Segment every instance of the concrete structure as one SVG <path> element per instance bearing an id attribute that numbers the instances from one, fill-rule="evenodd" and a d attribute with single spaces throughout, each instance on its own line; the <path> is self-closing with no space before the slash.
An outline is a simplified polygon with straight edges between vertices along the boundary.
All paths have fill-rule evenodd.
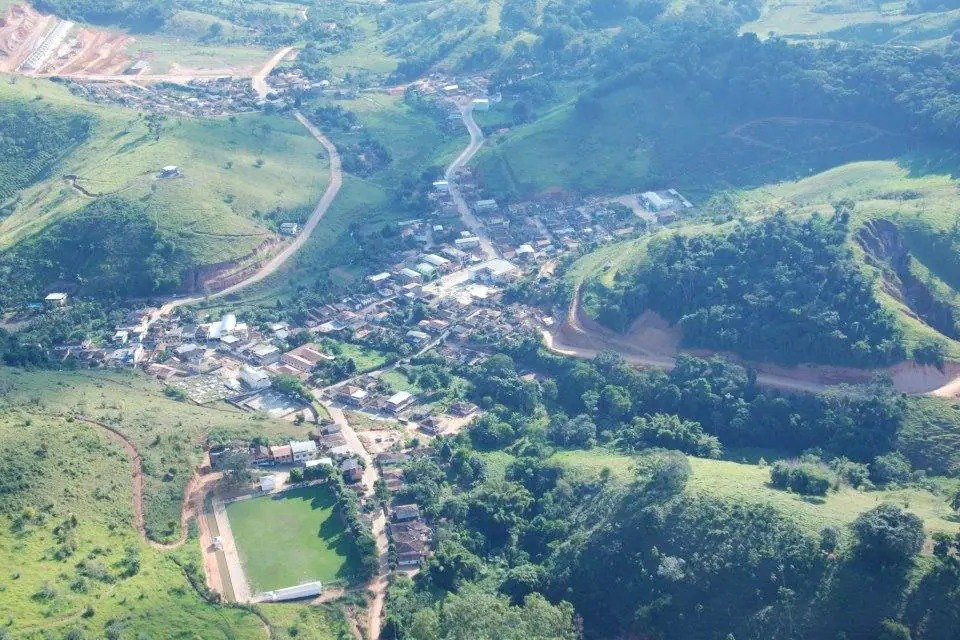
<path id="1" fill-rule="evenodd" d="M 412 394 L 406 391 L 400 391 L 386 400 L 385 408 L 392 413 L 399 413 L 414 403 L 416 399 Z"/>
<path id="2" fill-rule="evenodd" d="M 504 285 L 514 281 L 519 275 L 519 269 L 512 263 L 504 259 L 496 258 L 469 268 L 473 280 L 487 284 Z"/>
<path id="3" fill-rule="evenodd" d="M 240 378 L 244 385 L 249 388 L 255 390 L 261 390 L 271 387 L 270 377 L 261 369 L 252 367 L 248 365 L 244 365 L 240 371 Z"/>
<path id="4" fill-rule="evenodd" d="M 655 212 L 663 211 L 673 205 L 673 201 L 667 198 L 665 198 L 652 191 L 641 193 L 640 199 L 643 204 L 650 209 Z"/>
<path id="5" fill-rule="evenodd" d="M 264 344 L 253 349 L 252 354 L 255 361 L 262 366 L 279 362 L 281 358 L 281 354 L 279 350 L 276 346 L 268 344 Z"/>
<path id="6" fill-rule="evenodd" d="M 271 474 L 269 475 L 265 475 L 260 478 L 260 485 L 261 491 L 266 492 L 272 492 L 277 488 L 278 484 L 278 476 Z"/>
<path id="7" fill-rule="evenodd" d="M 316 442 L 312 440 L 306 441 L 290 441 L 290 448 L 292 456 L 292 461 L 297 464 L 301 464 L 314 458 L 318 451 Z"/>
<path id="8" fill-rule="evenodd" d="M 44 302 L 47 306 L 54 307 L 62 307 L 66 305 L 68 297 L 67 293 L 57 292 L 52 292 L 45 297 Z"/>
<path id="9" fill-rule="evenodd" d="M 322 584 L 319 582 L 308 582 L 300 585 L 276 590 L 264 593 L 261 597 L 264 601 L 273 602 L 284 602 L 318 597 L 322 592 Z"/>

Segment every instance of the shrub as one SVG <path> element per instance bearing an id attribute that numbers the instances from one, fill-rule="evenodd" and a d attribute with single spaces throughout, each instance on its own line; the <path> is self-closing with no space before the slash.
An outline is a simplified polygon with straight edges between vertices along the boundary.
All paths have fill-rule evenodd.
<path id="1" fill-rule="evenodd" d="M 833 478 L 829 472 L 823 465 L 810 462 L 788 461 L 777 461 L 771 469 L 771 483 L 775 488 L 788 489 L 802 495 L 825 495 L 833 482 Z"/>
<path id="2" fill-rule="evenodd" d="M 910 463 L 902 453 L 898 452 L 892 452 L 884 455 L 877 456 L 870 465 L 870 477 L 872 481 L 878 485 L 885 485 L 893 483 L 902 484 L 908 483 L 911 477 L 912 469 Z"/>

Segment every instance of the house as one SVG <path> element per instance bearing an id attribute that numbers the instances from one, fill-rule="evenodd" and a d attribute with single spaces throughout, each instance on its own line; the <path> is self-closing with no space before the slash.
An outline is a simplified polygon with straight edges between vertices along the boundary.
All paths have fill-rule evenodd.
<path id="1" fill-rule="evenodd" d="M 320 361 L 330 361 L 335 360 L 333 356 L 321 352 L 315 343 L 307 343 L 288 352 L 283 354 L 281 358 L 282 362 L 299 371 L 305 373 L 309 373 Z"/>
<path id="2" fill-rule="evenodd" d="M 346 385 L 337 392 L 337 400 L 349 405 L 359 407 L 364 405 L 368 402 L 369 395 L 367 391 L 358 387 L 351 385 Z"/>
<path id="3" fill-rule="evenodd" d="M 334 465 L 333 459 L 329 457 L 324 457 L 311 460 L 306 460 L 303 464 L 304 468 L 311 468 L 321 466 L 326 466 L 333 467 Z"/>
<path id="4" fill-rule="evenodd" d="M 202 359 L 205 350 L 193 342 L 180 345 L 174 351 L 177 358 L 184 362 L 198 363 Z"/>
<path id="5" fill-rule="evenodd" d="M 415 270 L 406 267 L 399 270 L 398 275 L 404 282 L 411 283 L 423 283 L 423 275 Z"/>
<path id="6" fill-rule="evenodd" d="M 354 484 L 361 481 L 363 476 L 363 470 L 358 461 L 354 458 L 348 458 L 341 463 L 340 470 L 346 483 L 350 484 Z"/>
<path id="7" fill-rule="evenodd" d="M 516 256 L 518 260 L 525 261 L 532 260 L 535 256 L 535 251 L 530 244 L 522 244 L 517 248 L 516 252 Z"/>
<path id="8" fill-rule="evenodd" d="M 62 307 L 66 306 L 68 296 L 66 293 L 58 292 L 51 292 L 44 299 L 45 305 L 49 307 Z"/>
<path id="9" fill-rule="evenodd" d="M 114 333 L 113 340 L 114 342 L 120 345 L 124 345 L 128 342 L 129 338 L 129 332 L 125 330 L 119 330 Z"/>
<path id="10" fill-rule="evenodd" d="M 440 193 L 449 193 L 450 188 L 449 181 L 445 180 L 434 181 L 432 186 L 434 190 Z"/>
<path id="11" fill-rule="evenodd" d="M 451 405 L 448 412 L 452 415 L 460 417 L 469 417 L 475 414 L 479 411 L 479 407 L 473 403 L 465 402 L 458 402 Z"/>
<path id="12" fill-rule="evenodd" d="M 387 272 L 383 272 L 374 275 L 368 276 L 367 279 L 374 287 L 380 287 L 387 283 L 390 279 L 391 275 Z"/>
<path id="13" fill-rule="evenodd" d="M 182 176 L 182 172 L 181 168 L 175 165 L 169 165 L 162 168 L 159 175 L 159 178 L 164 179 L 177 178 Z"/>
<path id="14" fill-rule="evenodd" d="M 292 451 L 290 445 L 282 445 L 278 446 L 270 446 L 269 449 L 271 458 L 275 463 L 282 464 L 287 464 L 293 461 Z"/>
<path id="15" fill-rule="evenodd" d="M 241 338 L 235 335 L 226 335 L 220 338 L 220 350 L 229 352 L 239 346 L 241 342 Z"/>
<path id="16" fill-rule="evenodd" d="M 419 425 L 420 429 L 429 435 L 435 436 L 440 434 L 443 429 L 443 423 L 437 416 L 430 416 L 420 422 Z"/>
<path id="17" fill-rule="evenodd" d="M 391 518 L 396 522 L 406 522 L 420 519 L 420 511 L 418 505 L 414 504 L 408 504 L 406 505 L 400 505 L 393 508 L 391 514 Z"/>
<path id="18" fill-rule="evenodd" d="M 281 353 L 276 346 L 268 344 L 261 344 L 253 349 L 252 356 L 255 362 L 261 366 L 272 364 L 280 361 L 281 357 Z"/>
<path id="19" fill-rule="evenodd" d="M 231 334 L 237 326 L 237 320 L 235 314 L 226 314 L 218 321 L 207 325 L 207 336 L 208 340 L 219 340 L 223 337 Z"/>
<path id="20" fill-rule="evenodd" d="M 268 389 L 271 385 L 270 377 L 261 369 L 252 367 L 248 365 L 244 365 L 240 371 L 240 378 L 244 385 L 250 389 L 255 390 Z"/>
<path id="21" fill-rule="evenodd" d="M 480 111 L 489 111 L 490 107 L 490 100 L 486 98 L 477 98 L 472 101 L 472 106 L 475 110 Z"/>
<path id="22" fill-rule="evenodd" d="M 299 228 L 299 224 L 294 222 L 284 222 L 279 225 L 279 230 L 281 234 L 289 236 L 294 236 L 298 234 Z"/>
<path id="23" fill-rule="evenodd" d="M 262 594 L 262 600 L 269 602 L 286 602 L 298 600 L 312 599 L 318 596 L 322 593 L 322 583 L 314 581 L 305 583 L 298 585 L 279 589 Z"/>
<path id="24" fill-rule="evenodd" d="M 426 263 L 443 272 L 448 272 L 454 270 L 454 264 L 448 258 L 435 254 L 428 254 L 423 257 L 423 262 Z"/>
<path id="25" fill-rule="evenodd" d="M 416 401 L 416 397 L 406 391 L 401 391 L 389 397 L 386 401 L 386 409 L 394 414 L 399 413 L 410 406 Z"/>
<path id="26" fill-rule="evenodd" d="M 459 238 L 454 241 L 457 249 L 464 250 L 468 250 L 476 248 L 480 246 L 480 239 L 476 236 L 464 236 L 466 237 Z"/>
<path id="27" fill-rule="evenodd" d="M 407 454 L 402 452 L 384 452 L 376 455 L 376 463 L 382 468 L 393 467 L 402 465 L 409 461 L 411 457 Z"/>
<path id="28" fill-rule="evenodd" d="M 418 346 L 425 345 L 430 339 L 430 335 L 421 331 L 411 330 L 406 333 L 406 337 L 410 340 L 409 341 Z"/>
<path id="29" fill-rule="evenodd" d="M 318 451 L 316 442 L 312 440 L 306 441 L 291 441 L 289 446 L 291 451 L 292 461 L 297 464 L 301 464 L 314 458 Z"/>
<path id="30" fill-rule="evenodd" d="M 504 285 L 514 281 L 519 275 L 519 270 L 515 265 L 508 261 L 500 258 L 495 258 L 469 268 L 473 280 L 487 284 L 500 285 Z"/>
<path id="31" fill-rule="evenodd" d="M 437 268 L 434 266 L 426 262 L 422 262 L 415 266 L 415 270 L 420 274 L 426 279 L 430 279 L 434 278 L 437 274 Z"/>
<path id="32" fill-rule="evenodd" d="M 499 210 L 499 206 L 496 200 L 490 199 L 476 201 L 474 206 L 475 210 L 478 214 L 489 214 L 494 213 Z"/>
<path id="33" fill-rule="evenodd" d="M 641 194 L 640 199 L 644 206 L 655 212 L 658 212 L 666 210 L 674 204 L 672 200 L 664 197 L 653 191 L 649 191 Z"/>
<path id="34" fill-rule="evenodd" d="M 271 492 L 277 489 L 279 483 L 276 475 L 271 474 L 267 475 L 261 476 L 260 481 L 260 485 L 261 491 L 266 492 Z"/>

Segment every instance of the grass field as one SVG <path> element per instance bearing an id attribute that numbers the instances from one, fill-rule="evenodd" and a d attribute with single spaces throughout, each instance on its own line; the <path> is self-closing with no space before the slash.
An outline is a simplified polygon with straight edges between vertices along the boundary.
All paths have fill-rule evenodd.
<path id="1" fill-rule="evenodd" d="M 305 437 L 310 425 L 296 426 L 289 422 L 270 420 L 260 415 L 242 412 L 225 403 L 204 408 L 164 397 L 160 383 L 140 374 L 81 371 L 73 373 L 29 372 L 0 367 L 0 412 L 18 411 L 31 419 L 48 416 L 82 415 L 115 426 L 135 444 L 144 460 L 145 478 L 145 514 L 147 530 L 152 537 L 162 540 L 176 538 L 180 532 L 179 516 L 186 483 L 201 461 L 201 444 L 212 431 L 249 438 L 259 435 L 278 437 Z"/>
<path id="2" fill-rule="evenodd" d="M 146 123 L 137 112 L 115 107 L 93 105 L 69 93 L 65 88 L 47 81 L 20 78 L 13 82 L 0 82 L 0 101 L 31 101 L 46 108 L 89 113 L 97 118 L 90 139 L 72 152 L 51 177 L 23 191 L 20 202 L 12 214 L 0 222 L 0 248 L 7 247 L 19 239 L 39 232 L 54 220 L 88 203 L 91 199 L 70 188 L 61 176 L 71 174 L 79 176 L 78 184 L 93 194 L 116 194 L 145 203 L 154 221 L 190 253 L 192 264 L 208 265 L 242 258 L 273 235 L 268 226 L 280 221 L 305 218 L 328 181 L 328 167 L 320 146 L 297 122 L 286 116 L 258 114 L 239 115 L 234 119 L 209 119 L 173 118 L 166 121 L 158 141 L 148 135 Z M 183 168 L 182 179 L 156 180 L 160 167 L 173 164 Z"/>
<path id="3" fill-rule="evenodd" d="M 290 490 L 274 496 L 267 496 L 234 502 L 226 507 L 232 531 L 242 558 L 247 576 L 255 593 L 296 585 L 313 579 L 326 583 L 350 578 L 354 565 L 354 547 L 339 516 L 335 511 L 335 499 L 331 492 L 323 486 L 312 486 Z"/>
<path id="4" fill-rule="evenodd" d="M 885 502 L 894 503 L 915 513 L 923 519 L 928 532 L 942 531 L 953 533 L 960 531 L 960 521 L 946 502 L 945 496 L 914 488 L 865 492 L 847 487 L 831 492 L 824 498 L 807 498 L 788 492 L 775 489 L 769 485 L 770 471 L 768 467 L 721 460 L 713 460 L 689 457 L 693 472 L 686 490 L 691 494 L 731 500 L 738 503 L 771 504 L 811 535 L 817 535 L 825 525 L 848 525 L 861 513 Z M 594 474 L 608 467 L 614 477 L 628 481 L 633 475 L 634 457 L 597 449 L 589 451 L 561 451 L 554 457 L 573 471 Z"/>
<path id="5" fill-rule="evenodd" d="M 562 101 L 551 108 L 543 107 L 532 122 L 511 128 L 506 134 L 495 134 L 473 163 L 484 187 L 497 197 L 524 198 L 555 190 L 584 194 L 614 195 L 656 188 L 676 187 L 695 202 L 721 190 L 749 188 L 808 175 L 854 160 L 894 158 L 904 151 L 905 141 L 860 123 L 769 117 L 749 120 L 731 106 L 706 109 L 681 95 L 673 95 L 667 90 L 653 94 L 630 86 L 602 96 L 596 115 L 579 117 L 572 101 Z M 483 117 L 496 124 L 497 110 L 510 108 L 503 103 Z"/>

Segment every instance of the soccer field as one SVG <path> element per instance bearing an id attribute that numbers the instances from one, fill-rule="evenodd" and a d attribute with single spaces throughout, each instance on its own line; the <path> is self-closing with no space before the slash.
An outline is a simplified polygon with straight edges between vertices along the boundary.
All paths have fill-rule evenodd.
<path id="1" fill-rule="evenodd" d="M 231 529 L 253 592 L 257 593 L 295 585 L 312 580 L 327 582 L 349 578 L 355 567 L 356 555 L 354 545 L 335 510 L 334 497 L 325 486 L 319 485 L 290 490 L 281 494 L 233 502 L 226 507 Z"/>

